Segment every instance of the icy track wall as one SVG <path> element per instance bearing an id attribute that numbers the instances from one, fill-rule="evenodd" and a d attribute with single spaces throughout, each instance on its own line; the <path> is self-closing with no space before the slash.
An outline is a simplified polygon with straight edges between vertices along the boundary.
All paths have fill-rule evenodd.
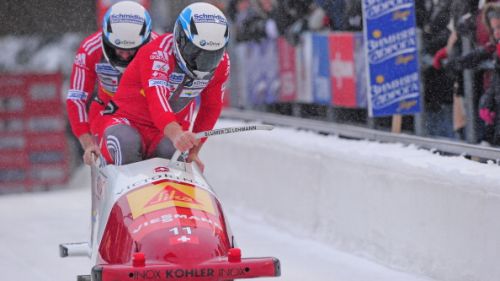
<path id="1" fill-rule="evenodd" d="M 239 206 L 259 212 L 274 224 L 294 234 L 310 237 L 344 251 L 356 254 L 397 269 L 426 275 L 441 281 L 500 281 L 500 166 L 481 164 L 457 157 L 441 157 L 427 151 L 395 144 L 380 144 L 371 142 L 346 140 L 287 129 L 278 128 L 270 132 L 256 132 L 210 138 L 201 155 L 207 167 L 207 177 L 226 206 Z M 216 127 L 224 127 L 240 124 L 223 121 Z"/>

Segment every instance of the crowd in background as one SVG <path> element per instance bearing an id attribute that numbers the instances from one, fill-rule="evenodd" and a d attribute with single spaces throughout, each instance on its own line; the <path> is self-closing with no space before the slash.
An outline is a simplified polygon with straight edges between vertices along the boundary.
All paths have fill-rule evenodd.
<path id="1" fill-rule="evenodd" d="M 465 140 L 465 129 L 467 122 L 471 122 L 477 136 L 476 141 L 485 144 L 500 145 L 500 105 L 500 85 L 496 85 L 495 73 L 498 62 L 496 45 L 499 38 L 495 38 L 492 26 L 484 16 L 485 9 L 498 5 L 487 0 L 415 0 L 417 26 L 420 31 L 422 41 L 421 56 L 421 69 L 424 92 L 425 124 L 427 135 L 461 140 Z M 360 32 L 363 28 L 361 0 L 286 0 L 282 1 L 268 0 L 228 0 L 225 9 L 233 26 L 233 39 L 237 43 L 248 41 L 255 41 L 282 36 L 290 43 L 296 45 L 300 44 L 300 35 L 306 31 L 345 31 Z M 464 80 L 463 71 L 470 68 L 474 70 L 473 81 L 473 118 L 467 119 L 464 108 Z M 469 49 L 464 49 L 464 41 L 470 42 Z M 476 50 L 469 55 L 469 50 Z"/>
<path id="2" fill-rule="evenodd" d="M 484 12 L 488 7 L 493 11 L 489 12 L 495 17 L 495 0 L 415 0 L 417 26 L 420 31 L 422 47 L 420 52 L 424 102 L 423 106 L 424 110 L 426 135 L 464 140 L 466 125 L 474 127 L 476 137 L 472 142 L 482 142 L 494 145 L 500 145 L 500 78 L 496 78 L 496 72 L 500 73 L 497 44 L 500 34 L 495 38 L 495 29 L 491 22 L 485 21 Z M 307 31 L 339 31 L 360 32 L 363 28 L 361 0 L 204 0 L 216 5 L 225 12 L 231 22 L 232 34 L 230 47 L 249 41 L 258 41 L 281 36 L 294 46 L 301 46 L 301 34 Z M 171 32 L 174 15 L 184 6 L 197 0 L 164 1 L 160 0 L 152 0 L 152 7 L 155 26 L 160 27 L 159 33 Z M 88 34 L 95 26 L 94 11 L 89 11 L 94 5 L 87 4 L 81 8 L 87 11 L 88 18 L 79 18 L 77 24 L 71 25 L 72 29 Z M 58 31 L 53 25 L 21 26 L 14 30 L 46 35 Z M 464 107 L 468 100 L 463 96 L 470 92 L 467 82 L 463 75 L 465 69 L 472 69 L 472 113 L 464 113 Z M 30 54 L 34 52 L 23 44 L 25 50 L 19 54 Z M 61 59 L 62 71 L 68 64 L 68 59 Z M 7 63 L 0 63 L 0 69 L 9 70 Z M 74 16 L 69 11 L 62 10 L 62 15 Z M 350 118 L 358 118 L 358 115 L 347 112 Z M 23 56 L 10 55 L 5 58 L 23 58 Z M 53 9 L 60 2 L 50 1 Z M 469 48 L 463 48 L 465 41 L 470 43 Z M 235 69 L 238 62 L 233 58 Z"/>
<path id="3" fill-rule="evenodd" d="M 272 0 L 230 0 L 227 5 L 227 13 L 234 26 L 236 42 L 240 42 L 254 40 L 259 40 L 265 38 L 274 38 L 278 36 L 285 36 L 287 40 L 293 44 L 298 44 L 300 35 L 304 31 L 334 30 L 341 31 L 358 31 L 362 30 L 361 5 L 361 0 L 348 1 L 344 0 L 299 0 L 295 1 L 291 0 L 278 1 Z"/>
<path id="4" fill-rule="evenodd" d="M 422 31 L 422 47 L 421 54 L 423 58 L 422 73 L 425 89 L 424 93 L 426 113 L 431 134 L 439 136 L 461 139 L 465 139 L 464 130 L 467 122 L 473 122 L 472 126 L 477 132 L 479 142 L 496 145 L 500 144 L 495 127 L 500 123 L 494 117 L 490 118 L 481 113 L 488 107 L 492 112 L 496 110 L 493 106 L 487 106 L 485 101 L 494 95 L 491 85 L 498 59 L 495 51 L 498 39 L 495 35 L 485 11 L 498 9 L 496 3 L 487 3 L 497 1 L 461 0 L 429 0 L 427 1 L 416 1 L 417 15 L 417 25 Z M 466 120 L 463 109 L 464 93 L 464 79 L 463 70 L 475 68 L 472 78 L 472 87 L 473 117 L 481 117 L 470 120 Z M 485 62 L 491 62 L 490 66 L 486 66 Z M 426 62 L 425 58 L 431 58 Z M 471 44 L 464 44 L 464 41 Z"/>
<path id="5" fill-rule="evenodd" d="M 495 146 L 500 146 L 500 37 L 500 0 L 415 0 L 417 26 L 421 40 L 420 61 L 422 83 L 424 134 L 417 133 L 415 127 L 406 130 L 422 136 L 442 137 Z M 62 100 L 66 100 L 66 91 L 69 85 L 69 77 L 76 50 L 83 37 L 96 31 L 96 6 L 94 1 L 80 1 L 76 7 L 68 8 L 60 4 L 63 0 L 49 0 L 40 7 L 33 5 L 26 5 L 18 1 L 5 1 L 0 4 L 0 15 L 10 23 L 0 28 L 0 45 L 5 55 L 0 58 L 0 73 L 29 75 L 62 73 Z M 282 37 L 299 50 L 304 41 L 301 35 L 306 32 L 361 32 L 363 28 L 361 0 L 200 0 L 214 4 L 224 11 L 231 23 L 230 52 L 232 47 L 243 46 L 250 41 L 256 42 Z M 369 122 L 386 122 L 391 119 L 378 118 L 368 119 L 364 105 L 355 108 L 334 106 L 296 99 L 293 101 L 266 105 L 257 108 L 302 117 L 314 118 L 333 112 L 326 120 L 334 122 L 365 125 L 377 129 L 387 129 L 392 125 L 374 126 Z M 183 7 L 198 0 L 151 0 L 153 29 L 159 33 L 172 32 L 176 16 Z M 0 125 L 6 135 L 23 127 L 10 120 L 1 120 Z M 238 56 L 231 56 L 231 75 L 248 65 L 238 64 Z M 15 179 L 19 175 L 29 174 L 27 168 L 8 176 Z M 231 99 L 238 95 L 246 96 L 231 88 Z M 415 124 L 414 116 L 404 116 L 402 121 L 409 120 Z M 472 139 L 468 136 L 471 126 L 476 134 Z M 75 162 L 80 161 L 82 152 L 72 153 L 77 156 Z M 268 67 L 271 63 L 264 60 L 263 66 Z M 241 106 L 233 100 L 230 105 Z M 2 175 L 7 178 L 5 168 Z M 258 44 L 246 44 L 253 47 Z M 75 167 L 80 163 L 71 163 Z"/>

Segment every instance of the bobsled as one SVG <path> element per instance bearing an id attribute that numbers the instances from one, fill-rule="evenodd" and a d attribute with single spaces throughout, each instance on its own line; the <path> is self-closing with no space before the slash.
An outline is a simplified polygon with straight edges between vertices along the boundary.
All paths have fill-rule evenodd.
<path id="1" fill-rule="evenodd" d="M 77 276 L 77 280 L 105 281 L 146 280 L 168 281 L 175 280 L 217 281 L 263 277 L 280 276 L 280 261 L 273 257 L 242 257 L 242 251 L 237 246 L 218 197 L 198 167 L 193 163 L 177 161 L 180 152 L 176 152 L 172 160 L 155 158 L 121 166 L 96 164 L 91 167 L 92 187 L 90 238 L 88 242 L 60 244 L 60 257 L 87 256 L 91 259 L 92 268 L 86 274 Z M 263 129 L 273 129 L 268 125 L 250 125 L 238 127 L 226 128 L 199 133 L 196 137 L 203 137 Z"/>

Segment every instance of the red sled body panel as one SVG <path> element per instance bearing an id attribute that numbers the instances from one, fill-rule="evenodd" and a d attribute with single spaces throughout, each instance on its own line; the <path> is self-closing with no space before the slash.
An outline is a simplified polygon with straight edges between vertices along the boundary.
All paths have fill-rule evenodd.
<path id="1" fill-rule="evenodd" d="M 175 162 L 175 167 L 168 160 L 156 158 L 127 165 L 119 166 L 92 167 L 92 232 L 89 253 L 94 265 L 91 271 L 91 281 L 176 280 L 219 281 L 248 278 L 280 276 L 280 264 L 278 259 L 272 257 L 256 258 L 242 258 L 241 251 L 236 245 L 219 200 L 200 172 L 188 163 Z"/>

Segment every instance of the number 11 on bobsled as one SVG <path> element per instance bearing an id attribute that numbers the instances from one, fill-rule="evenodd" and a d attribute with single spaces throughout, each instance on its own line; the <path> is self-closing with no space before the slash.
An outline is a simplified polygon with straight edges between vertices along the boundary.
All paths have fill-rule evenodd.
<path id="1" fill-rule="evenodd" d="M 251 258 L 242 258 L 241 250 L 235 246 L 235 239 L 230 229 L 218 198 L 196 165 L 177 160 L 181 154 L 177 151 L 171 160 L 156 158 L 121 166 L 110 165 L 102 166 L 93 165 L 91 169 L 92 182 L 91 233 L 89 242 L 60 244 L 61 257 L 76 256 L 89 256 L 93 265 L 88 275 L 79 275 L 76 280 L 107 281 L 145 280 L 169 281 L 173 280 L 220 281 L 251 278 L 280 276 L 280 261 L 273 257 Z M 245 126 L 217 129 L 196 134 L 198 138 L 256 130 L 270 130 L 274 127 L 267 125 L 249 125 Z"/>

